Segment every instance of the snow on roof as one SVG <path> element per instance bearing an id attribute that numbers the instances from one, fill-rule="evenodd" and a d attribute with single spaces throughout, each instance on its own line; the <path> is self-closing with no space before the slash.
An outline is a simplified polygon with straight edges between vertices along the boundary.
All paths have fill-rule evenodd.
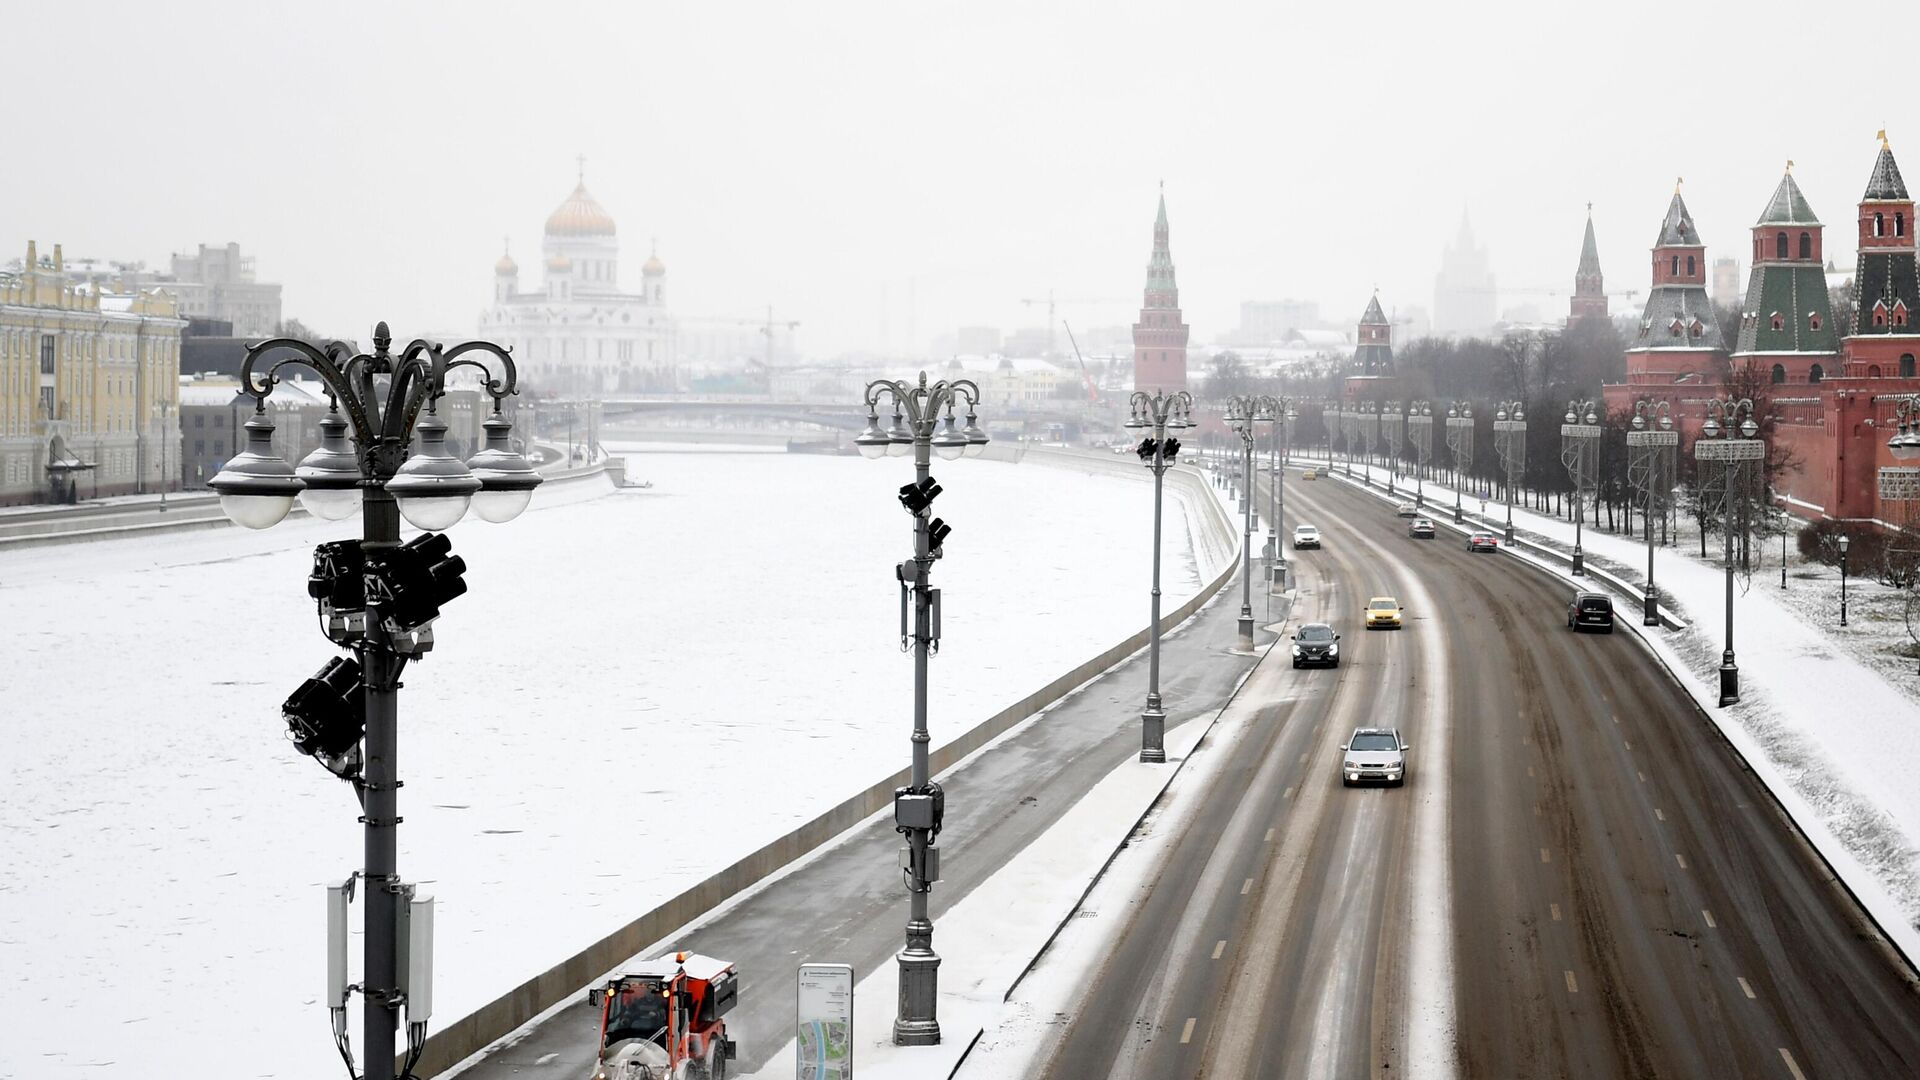
<path id="1" fill-rule="evenodd" d="M 662 957 L 636 964 L 626 965 L 619 969 L 622 977 L 640 977 L 656 979 L 670 978 L 683 968 L 690 978 L 710 981 L 733 969 L 733 963 L 698 954 L 688 954 L 684 963 L 676 962 L 674 952 Z"/>

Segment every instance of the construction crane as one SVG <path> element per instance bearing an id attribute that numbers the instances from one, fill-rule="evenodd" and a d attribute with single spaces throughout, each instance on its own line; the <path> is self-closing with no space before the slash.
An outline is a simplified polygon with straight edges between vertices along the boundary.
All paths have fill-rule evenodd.
<path id="1" fill-rule="evenodd" d="M 766 340 L 765 345 L 766 352 L 764 364 L 770 370 L 773 366 L 773 349 L 775 337 L 775 330 L 783 326 L 790 332 L 802 324 L 797 320 L 775 320 L 772 305 L 768 304 L 765 319 L 754 319 L 723 317 L 715 319 L 701 320 L 703 322 L 756 327 Z"/>
<path id="2" fill-rule="evenodd" d="M 1028 307 L 1044 304 L 1047 309 L 1048 337 L 1048 352 L 1049 358 L 1057 354 L 1055 332 L 1057 317 L 1057 306 L 1065 304 L 1120 304 L 1131 303 L 1131 300 L 1124 298 L 1079 298 L 1057 299 L 1050 289 L 1046 298 L 1023 298 L 1020 302 Z"/>
<path id="3" fill-rule="evenodd" d="M 1070 327 L 1062 319 L 1062 325 L 1066 330 L 1078 361 L 1083 383 L 1087 392 L 1089 403 L 1097 405 L 1101 403 L 1101 394 L 1084 361 Z"/>

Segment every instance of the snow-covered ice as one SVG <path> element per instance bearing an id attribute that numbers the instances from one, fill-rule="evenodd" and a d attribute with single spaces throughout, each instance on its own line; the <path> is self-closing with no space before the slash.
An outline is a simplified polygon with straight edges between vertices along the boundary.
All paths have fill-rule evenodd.
<path id="1" fill-rule="evenodd" d="M 912 474 L 906 462 L 768 454 L 648 454 L 632 456 L 628 476 L 656 485 L 641 493 L 580 486 L 541 492 L 528 515 L 504 527 L 468 521 L 450 533 L 473 590 L 446 608 L 435 652 L 407 671 L 401 700 L 402 874 L 439 898 L 435 1018 L 459 1016 L 906 762 L 912 666 L 898 654 L 895 562 L 910 552 L 908 522 L 892 495 Z M 351 791 L 284 743 L 278 703 L 335 652 L 318 633 L 304 587 L 312 545 L 354 530 L 297 520 L 263 533 L 217 530 L 10 553 L 0 567 L 10 677 L 0 721 L 10 753 L 0 817 L 9 867 L 0 878 L 0 1076 L 172 1075 L 209 1047 L 265 1077 L 333 1077 L 339 1069 L 318 1000 L 323 980 L 321 884 L 358 866 L 360 835 Z M 934 466 L 945 489 L 936 510 L 955 527 L 934 577 L 945 591 L 943 648 L 933 667 L 932 727 L 939 742 L 1144 625 L 1151 507 L 1146 479 L 980 460 Z M 1195 593 L 1200 580 L 1171 487 L 1164 585 L 1168 607 Z"/>

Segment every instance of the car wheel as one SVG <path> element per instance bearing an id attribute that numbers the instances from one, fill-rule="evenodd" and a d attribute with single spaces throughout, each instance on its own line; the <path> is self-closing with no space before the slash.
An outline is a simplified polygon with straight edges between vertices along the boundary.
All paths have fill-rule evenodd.
<path id="1" fill-rule="evenodd" d="M 1350 788 L 1354 783 L 1343 775 L 1342 780 L 1342 786 Z"/>
<path id="2" fill-rule="evenodd" d="M 1299 670 L 1302 666 L 1300 661 L 1297 659 L 1295 659 L 1292 666 L 1294 670 Z"/>

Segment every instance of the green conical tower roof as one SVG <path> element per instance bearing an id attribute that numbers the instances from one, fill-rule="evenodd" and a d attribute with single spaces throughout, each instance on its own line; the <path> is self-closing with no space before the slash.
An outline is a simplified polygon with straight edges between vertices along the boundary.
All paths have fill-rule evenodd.
<path id="1" fill-rule="evenodd" d="M 1680 192 L 1676 189 L 1663 222 L 1655 247 L 1690 246 L 1704 246 Z"/>
<path id="2" fill-rule="evenodd" d="M 1808 226 L 1821 224 L 1789 171 L 1784 176 L 1756 225 L 1785 225 Z"/>
<path id="3" fill-rule="evenodd" d="M 1863 201 L 1882 200 L 1904 201 L 1910 198 L 1889 146 L 1883 138 L 1881 148 L 1872 174 Z"/>
<path id="4" fill-rule="evenodd" d="M 1360 322 L 1364 325 L 1388 325 L 1388 321 L 1380 305 L 1379 306 L 1377 295 L 1372 296 Z"/>
<path id="5" fill-rule="evenodd" d="M 1597 276 L 1602 273 L 1597 252 L 1597 245 L 1590 211 L 1586 224 L 1583 244 L 1576 276 Z"/>

